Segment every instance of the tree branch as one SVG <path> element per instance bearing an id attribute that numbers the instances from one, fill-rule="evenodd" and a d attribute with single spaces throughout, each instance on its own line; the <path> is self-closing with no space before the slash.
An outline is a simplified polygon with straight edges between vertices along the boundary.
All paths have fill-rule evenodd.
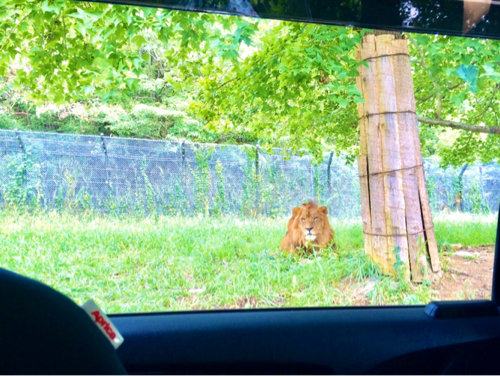
<path id="1" fill-rule="evenodd" d="M 476 119 L 481 118 L 487 111 L 490 108 L 494 98 L 497 92 L 500 88 L 500 85 L 498 84 L 494 86 L 496 87 L 495 88 L 491 97 L 487 105 L 484 109 L 480 114 L 476 116 Z"/>
<path id="2" fill-rule="evenodd" d="M 140 96 L 135 96 L 132 98 L 137 99 L 150 99 L 155 100 L 157 99 L 153 96 L 142 97 Z"/>
<path id="3" fill-rule="evenodd" d="M 435 93 L 431 93 L 431 94 L 427 96 L 422 98 L 420 97 L 415 97 L 416 100 L 421 102 L 425 102 L 430 99 L 436 95 Z"/>
<path id="4" fill-rule="evenodd" d="M 422 103 L 425 102 L 430 99 L 436 95 L 436 93 L 432 93 L 425 97 L 415 97 L 416 100 L 422 102 Z M 465 82 L 462 82 L 446 88 L 446 91 L 449 91 L 454 89 L 465 84 Z"/>
<path id="5" fill-rule="evenodd" d="M 159 100 L 160 96 L 165 88 L 170 84 L 166 83 L 162 86 L 162 87 L 157 95 L 155 95 L 155 99 L 158 100 Z"/>
<path id="6" fill-rule="evenodd" d="M 442 108 L 442 94 L 436 79 L 432 77 L 430 73 L 429 72 L 429 77 L 433 83 L 433 85 L 437 95 L 437 118 L 439 119 L 441 118 Z M 410 35 L 409 38 L 412 43 L 413 43 L 419 54 L 421 59 L 421 64 L 423 68 L 427 71 L 429 70 L 425 62 L 425 56 L 422 50 L 414 38 Z"/>
<path id="7" fill-rule="evenodd" d="M 219 90 L 219 89 L 233 81 L 238 79 L 238 77 L 234 77 L 236 78 L 230 79 L 230 80 L 225 82 L 216 88 L 215 91 Z"/>
<path id="8" fill-rule="evenodd" d="M 495 115 L 495 118 L 496 126 L 499 126 L 498 118 L 498 114 L 495 108 L 493 107 L 491 107 L 491 108 Z"/>
<path id="9" fill-rule="evenodd" d="M 482 126 L 467 124 L 456 122 L 443 120 L 431 119 L 417 117 L 418 122 L 425 124 L 437 126 L 441 126 L 448 127 L 456 129 L 464 130 L 472 132 L 479 133 L 493 134 L 500 135 L 500 126 Z"/>
<path id="10" fill-rule="evenodd" d="M 66 34 L 65 17 L 64 12 L 63 10 L 62 17 L 63 28 L 64 38 L 64 44 L 67 56 L 68 59 L 69 57 L 67 46 Z"/>
<path id="11" fill-rule="evenodd" d="M 461 82 L 449 87 L 446 89 L 447 91 L 452 90 L 456 88 L 465 84 L 465 82 Z"/>
<path id="12" fill-rule="evenodd" d="M 16 24 L 16 26 L 12 29 L 10 31 L 8 35 L 4 38 L 2 39 L 6 40 L 9 40 L 10 36 L 16 31 L 17 31 L 19 25 L 29 16 L 30 16 L 31 12 L 31 11 L 23 17 L 20 22 Z M 3 44 L 2 44 L 1 48 L 2 46 L 2 50 L 3 48 Z"/>

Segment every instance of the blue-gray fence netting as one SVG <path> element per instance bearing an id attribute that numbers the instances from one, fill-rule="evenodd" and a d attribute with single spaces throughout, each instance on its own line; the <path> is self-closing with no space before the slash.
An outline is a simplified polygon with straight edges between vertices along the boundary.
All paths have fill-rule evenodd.
<path id="1" fill-rule="evenodd" d="M 288 215 L 293 207 L 311 198 L 327 206 L 331 215 L 340 219 L 359 218 L 361 210 L 357 166 L 347 165 L 342 157 L 337 157 L 332 153 L 325 153 L 323 164 L 311 165 L 311 157 L 294 155 L 286 160 L 277 148 L 271 155 L 251 146 L 226 146 L 80 135 L 0 130 L 0 206 L 20 204 L 39 209 L 74 210 L 91 210 L 118 215 L 135 214 L 191 215 L 195 214 Z M 458 209 L 466 212 L 481 213 L 498 211 L 500 196 L 500 166 L 494 163 L 468 166 L 462 173 L 462 169 L 440 169 L 436 161 L 424 160 L 426 177 L 432 209 L 439 212 L 444 205 L 455 209 L 455 199 L 460 191 L 463 198 Z"/>

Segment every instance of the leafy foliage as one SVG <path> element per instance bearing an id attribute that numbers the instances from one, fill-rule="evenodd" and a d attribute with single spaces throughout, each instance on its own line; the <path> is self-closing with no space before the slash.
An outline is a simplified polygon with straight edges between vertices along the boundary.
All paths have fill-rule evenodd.
<path id="1" fill-rule="evenodd" d="M 326 26 L 283 22 L 272 28 L 261 38 L 262 48 L 239 64 L 233 65 L 231 71 L 218 67 L 207 66 L 204 76 L 201 80 L 202 94 L 199 101 L 193 103 L 191 109 L 208 121 L 210 129 L 239 130 L 251 131 L 260 139 L 286 138 L 289 147 L 296 150 L 304 147 L 321 156 L 321 141 L 333 141 L 337 151 L 350 151 L 354 154 L 357 137 L 355 124 L 356 118 L 356 102 L 362 101 L 361 94 L 356 88 L 357 64 L 354 57 L 355 46 L 360 42 L 360 34 Z M 270 147 L 274 144 L 263 145 Z"/>
<path id="2" fill-rule="evenodd" d="M 409 45 L 412 58 L 413 78 L 419 116 L 430 118 L 440 118 L 478 125 L 499 125 L 500 103 L 496 98 L 500 84 L 500 43 L 495 40 L 486 40 L 417 34 L 411 36 Z M 479 157 L 483 162 L 488 162 L 498 157 L 500 150 L 500 136 L 486 135 L 456 130 L 456 140 L 446 148 L 441 148 L 439 155 L 443 158 L 443 165 L 450 165 L 458 166 L 464 163 L 471 163 Z M 439 136 L 446 130 L 441 128 L 434 132 Z M 422 125 L 423 132 L 427 132 L 428 126 Z M 435 138 L 434 145 L 438 142 Z"/>
<path id="3" fill-rule="evenodd" d="M 174 134 L 178 120 L 151 117 L 152 122 L 138 121 L 134 130 L 134 106 L 141 103 L 171 111 L 180 110 L 171 104 L 171 98 L 183 98 L 191 114 L 181 114 L 184 137 L 194 136 L 193 141 L 240 142 L 258 142 L 265 147 L 277 146 L 289 148 L 296 152 L 304 148 L 319 158 L 325 149 L 346 153 L 351 161 L 357 153 L 358 137 L 356 102 L 363 101 L 354 84 L 358 66 L 353 54 L 365 31 L 321 25 L 271 21 L 143 8 L 59 0 L 0 0 L 0 74 L 6 81 L 4 96 L 13 91 L 18 92 L 17 103 L 8 114 L 27 104 L 92 102 L 120 105 L 128 112 L 129 123 L 99 125 L 88 131 L 156 138 Z M 496 98 L 500 84 L 500 45 L 498 41 L 427 35 L 410 35 L 409 43 L 418 114 L 422 117 L 458 121 L 470 124 L 498 126 L 499 103 Z M 444 165 L 461 165 L 479 159 L 486 162 L 496 159 L 500 153 L 500 137 L 454 130 L 454 142 L 443 147 L 447 135 L 442 129 L 421 124 L 421 137 L 425 156 L 440 155 Z M 15 127 L 8 115 L 4 120 L 5 127 Z M 83 129 L 74 122 L 66 131 Z M 54 125 L 54 129 L 64 128 L 67 123 Z M 190 118 L 198 119 L 202 122 L 196 125 Z"/>
<path id="4" fill-rule="evenodd" d="M 238 57 L 238 46 L 240 42 L 247 42 L 255 29 L 248 21 L 240 20 L 234 23 L 230 19 L 205 14 L 170 12 L 155 9 L 80 2 L 68 2 L 64 0 L 44 0 L 41 5 L 38 0 L 2 0 L 0 4 L 0 75 L 5 76 L 15 60 L 27 63 L 25 69 L 16 70 L 16 87 L 30 87 L 26 97 L 39 103 L 48 102 L 62 103 L 85 99 L 94 94 L 104 100 L 117 95 L 127 96 L 127 91 L 122 89 L 138 89 L 142 66 L 150 63 L 151 56 L 147 53 L 137 54 L 137 50 L 147 42 L 145 36 L 151 31 L 165 48 L 165 53 L 172 65 L 182 61 L 184 70 L 193 65 L 188 62 L 197 61 L 199 54 L 208 55 L 214 50 L 209 41 L 216 41 L 219 58 L 232 60 Z M 216 57 L 210 55 L 209 60 Z"/>
<path id="5" fill-rule="evenodd" d="M 235 126 L 251 128 L 261 137 L 268 132 L 278 133 L 282 137 L 289 137 L 289 146 L 296 150 L 301 146 L 318 153 L 325 141 L 333 143 L 336 150 L 348 152 L 352 158 L 356 153 L 358 134 L 356 125 L 357 116 L 355 103 L 361 100 L 354 84 L 356 73 L 356 63 L 351 56 L 363 32 L 324 26 L 282 23 L 262 39 L 264 48 L 236 68 L 232 77 L 225 72 L 223 77 L 231 77 L 219 91 L 220 78 L 212 78 L 205 86 L 204 104 L 199 111 L 209 120 L 215 121 L 216 127 L 227 129 Z M 481 125 L 498 125 L 499 102 L 494 98 L 500 86 L 500 75 L 497 71 L 500 60 L 500 43 L 495 41 L 423 35 L 411 35 L 409 44 L 418 115 L 423 117 L 452 120 Z M 480 159 L 484 162 L 492 161 L 500 155 L 500 137 L 455 130 L 455 141 L 446 148 L 438 147 L 448 135 L 443 129 L 421 124 L 421 138 L 425 157 L 437 154 L 442 157 L 442 164 L 457 166 Z M 308 54 L 315 47 L 316 56 Z M 299 85 L 306 80 L 309 85 Z M 293 109 L 291 103 L 298 103 Z"/>

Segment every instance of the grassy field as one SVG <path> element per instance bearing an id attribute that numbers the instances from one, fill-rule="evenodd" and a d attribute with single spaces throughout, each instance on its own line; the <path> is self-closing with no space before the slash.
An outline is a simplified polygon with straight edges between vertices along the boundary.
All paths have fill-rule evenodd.
<path id="1" fill-rule="evenodd" d="M 93 215 L 25 214 L 1 212 L 0 217 L 0 266 L 34 278 L 54 287 L 80 304 L 92 297 L 108 313 L 231 308 L 310 306 L 334 306 L 359 304 L 361 297 L 367 304 L 420 304 L 431 300 L 434 293 L 430 282 L 416 285 L 380 275 L 376 266 L 364 257 L 363 249 L 363 237 L 360 221 L 331 221 L 337 233 L 339 249 L 337 253 L 329 251 L 307 257 L 287 256 L 279 252 L 279 244 L 286 227 L 286 218 L 275 219 L 201 218 L 170 217 L 147 219 L 97 217 Z M 449 215 L 435 217 L 436 235 L 440 244 L 459 243 L 465 246 L 493 244 L 495 240 L 496 216 Z M 371 291 L 365 296 L 362 289 L 371 284 Z"/>

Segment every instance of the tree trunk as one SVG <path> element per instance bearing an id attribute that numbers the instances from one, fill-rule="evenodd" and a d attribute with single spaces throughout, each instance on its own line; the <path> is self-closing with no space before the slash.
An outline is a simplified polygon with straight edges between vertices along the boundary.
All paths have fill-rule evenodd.
<path id="1" fill-rule="evenodd" d="M 362 44 L 357 53 L 357 60 L 366 62 L 367 66 L 360 66 L 357 85 L 366 103 L 357 104 L 360 122 L 361 154 L 358 159 L 358 165 L 360 180 L 365 251 L 381 268 L 383 272 L 387 274 L 395 272 L 395 264 L 399 261 L 405 268 L 405 276 L 417 282 L 424 280 L 428 270 L 427 255 L 429 256 L 432 272 L 439 272 L 440 266 L 423 166 L 407 42 L 402 36 L 384 34 L 368 34 L 363 37 Z"/>

